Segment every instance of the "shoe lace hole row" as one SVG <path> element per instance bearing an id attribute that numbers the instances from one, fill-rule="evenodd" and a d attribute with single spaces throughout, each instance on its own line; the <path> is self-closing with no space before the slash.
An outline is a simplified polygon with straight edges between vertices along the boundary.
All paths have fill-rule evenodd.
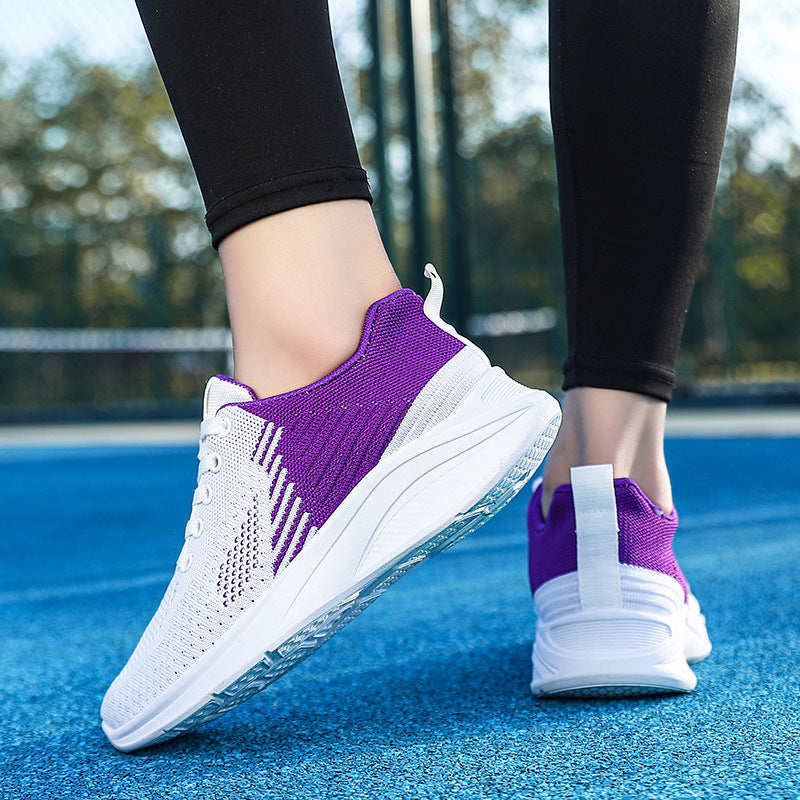
<path id="1" fill-rule="evenodd" d="M 200 538 L 203 532 L 204 526 L 202 519 L 196 519 L 190 521 L 189 525 L 187 526 L 186 539 L 196 539 Z"/>

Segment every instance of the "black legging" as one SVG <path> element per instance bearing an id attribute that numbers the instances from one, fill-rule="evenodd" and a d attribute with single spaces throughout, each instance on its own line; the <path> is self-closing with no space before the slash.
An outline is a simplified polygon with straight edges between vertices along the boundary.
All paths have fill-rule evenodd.
<path id="1" fill-rule="evenodd" d="M 674 383 L 674 368 L 686 313 L 709 224 L 725 129 L 734 67 L 739 0 L 550 0 L 550 68 L 552 116 L 557 157 L 566 289 L 569 351 L 564 368 L 564 388 L 587 386 L 633 391 L 669 401 Z"/>
<path id="2" fill-rule="evenodd" d="M 552 115 L 556 146 L 566 282 L 569 346 L 563 387 L 588 386 L 627 390 L 669 401 L 674 381 L 674 362 L 710 216 L 730 97 L 738 17 L 738 0 L 550 0 L 550 62 Z M 187 145 L 207 208 L 206 218 L 215 248 L 226 235 L 249 222 L 288 209 L 334 199 L 371 198 L 365 172 L 360 165 L 335 59 L 326 0 L 236 0 L 220 5 L 204 0 L 135 0 Z"/>

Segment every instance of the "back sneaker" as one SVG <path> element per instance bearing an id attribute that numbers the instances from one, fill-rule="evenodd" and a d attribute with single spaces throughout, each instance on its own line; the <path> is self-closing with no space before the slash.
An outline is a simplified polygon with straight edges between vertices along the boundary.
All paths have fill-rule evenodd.
<path id="1" fill-rule="evenodd" d="M 310 386 L 278 396 L 258 400 L 250 388 L 222 376 L 211 379 L 206 388 L 200 438 L 198 482 L 177 568 L 160 606 L 127 664 L 107 692 L 101 710 L 104 731 L 117 749 L 129 751 L 174 737 L 214 718 L 254 695 L 315 650 L 367 606 L 404 572 L 470 533 L 504 506 L 530 477 L 550 447 L 560 421 L 560 409 L 552 396 L 514 383 L 474 345 L 461 337 L 438 316 L 444 287 L 434 269 L 426 268 L 432 287 L 425 302 L 409 290 L 400 290 L 377 302 L 368 310 L 358 351 L 338 369 Z"/>
<path id="2" fill-rule="evenodd" d="M 541 519 L 541 485 L 536 487 L 529 509 L 529 571 L 537 619 L 531 689 L 535 695 L 593 695 L 692 691 L 698 680 L 688 665 L 707 657 L 711 650 L 703 615 L 673 555 L 673 540 L 678 522 L 677 512 L 666 514 L 649 500 L 634 481 L 626 478 L 614 480 L 611 464 L 572 468 L 570 484 L 556 489 L 546 522 Z"/>

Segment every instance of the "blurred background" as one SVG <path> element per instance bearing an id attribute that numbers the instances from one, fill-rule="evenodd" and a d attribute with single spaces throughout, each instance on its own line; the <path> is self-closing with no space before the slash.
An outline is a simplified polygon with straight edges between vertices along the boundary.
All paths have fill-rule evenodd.
<path id="1" fill-rule="evenodd" d="M 0 282 L 0 422 L 197 416 L 203 384 L 210 374 L 231 369 L 222 276 L 204 224 L 200 194 L 132 0 L 38 0 L 29 4 L 0 0 Z M 330 0 L 342 76 L 359 144 L 376 198 L 375 210 L 386 244 L 405 283 L 423 292 L 422 265 L 429 259 L 438 265 L 447 285 L 446 316 L 475 339 L 514 376 L 541 386 L 557 387 L 566 347 L 554 158 L 547 103 L 546 3 L 539 0 Z M 800 8 L 791 0 L 743 0 L 737 77 L 714 218 L 679 357 L 677 404 L 800 403 L 800 19 Z"/>

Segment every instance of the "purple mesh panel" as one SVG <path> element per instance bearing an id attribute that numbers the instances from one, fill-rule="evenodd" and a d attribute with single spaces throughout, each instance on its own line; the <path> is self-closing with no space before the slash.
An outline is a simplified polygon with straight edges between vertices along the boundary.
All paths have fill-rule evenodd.
<path id="1" fill-rule="evenodd" d="M 675 578 L 684 589 L 684 595 L 689 596 L 687 583 L 674 557 L 673 542 L 678 523 L 677 511 L 666 515 L 648 499 L 634 481 L 624 478 L 614 480 L 619 526 L 619 562 L 658 571 Z M 541 486 L 533 495 L 528 511 L 529 547 L 529 575 L 532 592 L 548 580 L 577 570 L 576 526 L 571 486 L 565 485 L 556 489 L 546 523 L 541 518 Z"/>
<path id="2" fill-rule="evenodd" d="M 650 501 L 634 481 L 625 478 L 615 480 L 615 490 L 620 531 L 619 544 L 619 554 L 620 562 L 661 572 L 676 579 L 684 590 L 685 597 L 688 597 L 688 586 L 685 578 L 676 561 L 673 550 L 673 542 L 678 524 L 678 515 L 675 509 L 668 515 Z"/>
<path id="3" fill-rule="evenodd" d="M 540 485 L 534 493 L 529 504 L 527 517 L 529 537 L 529 575 L 532 592 L 545 582 L 561 575 L 577 571 L 577 552 L 575 528 L 575 519 L 570 486 L 562 486 L 555 491 L 546 522 L 542 520 L 541 508 L 542 486 Z"/>
<path id="4" fill-rule="evenodd" d="M 283 429 L 277 451 L 282 457 L 281 466 L 288 470 L 287 482 L 295 482 L 295 494 L 303 498 L 302 510 L 310 515 L 310 525 L 320 527 L 352 489 L 377 463 L 415 398 L 437 371 L 465 345 L 442 330 L 423 314 L 423 301 L 410 290 L 400 290 L 372 305 L 367 314 L 359 348 L 350 359 L 335 371 L 311 385 L 279 396 L 237 404 L 243 409 Z M 299 547 L 292 552 L 291 559 L 299 552 Z"/>

